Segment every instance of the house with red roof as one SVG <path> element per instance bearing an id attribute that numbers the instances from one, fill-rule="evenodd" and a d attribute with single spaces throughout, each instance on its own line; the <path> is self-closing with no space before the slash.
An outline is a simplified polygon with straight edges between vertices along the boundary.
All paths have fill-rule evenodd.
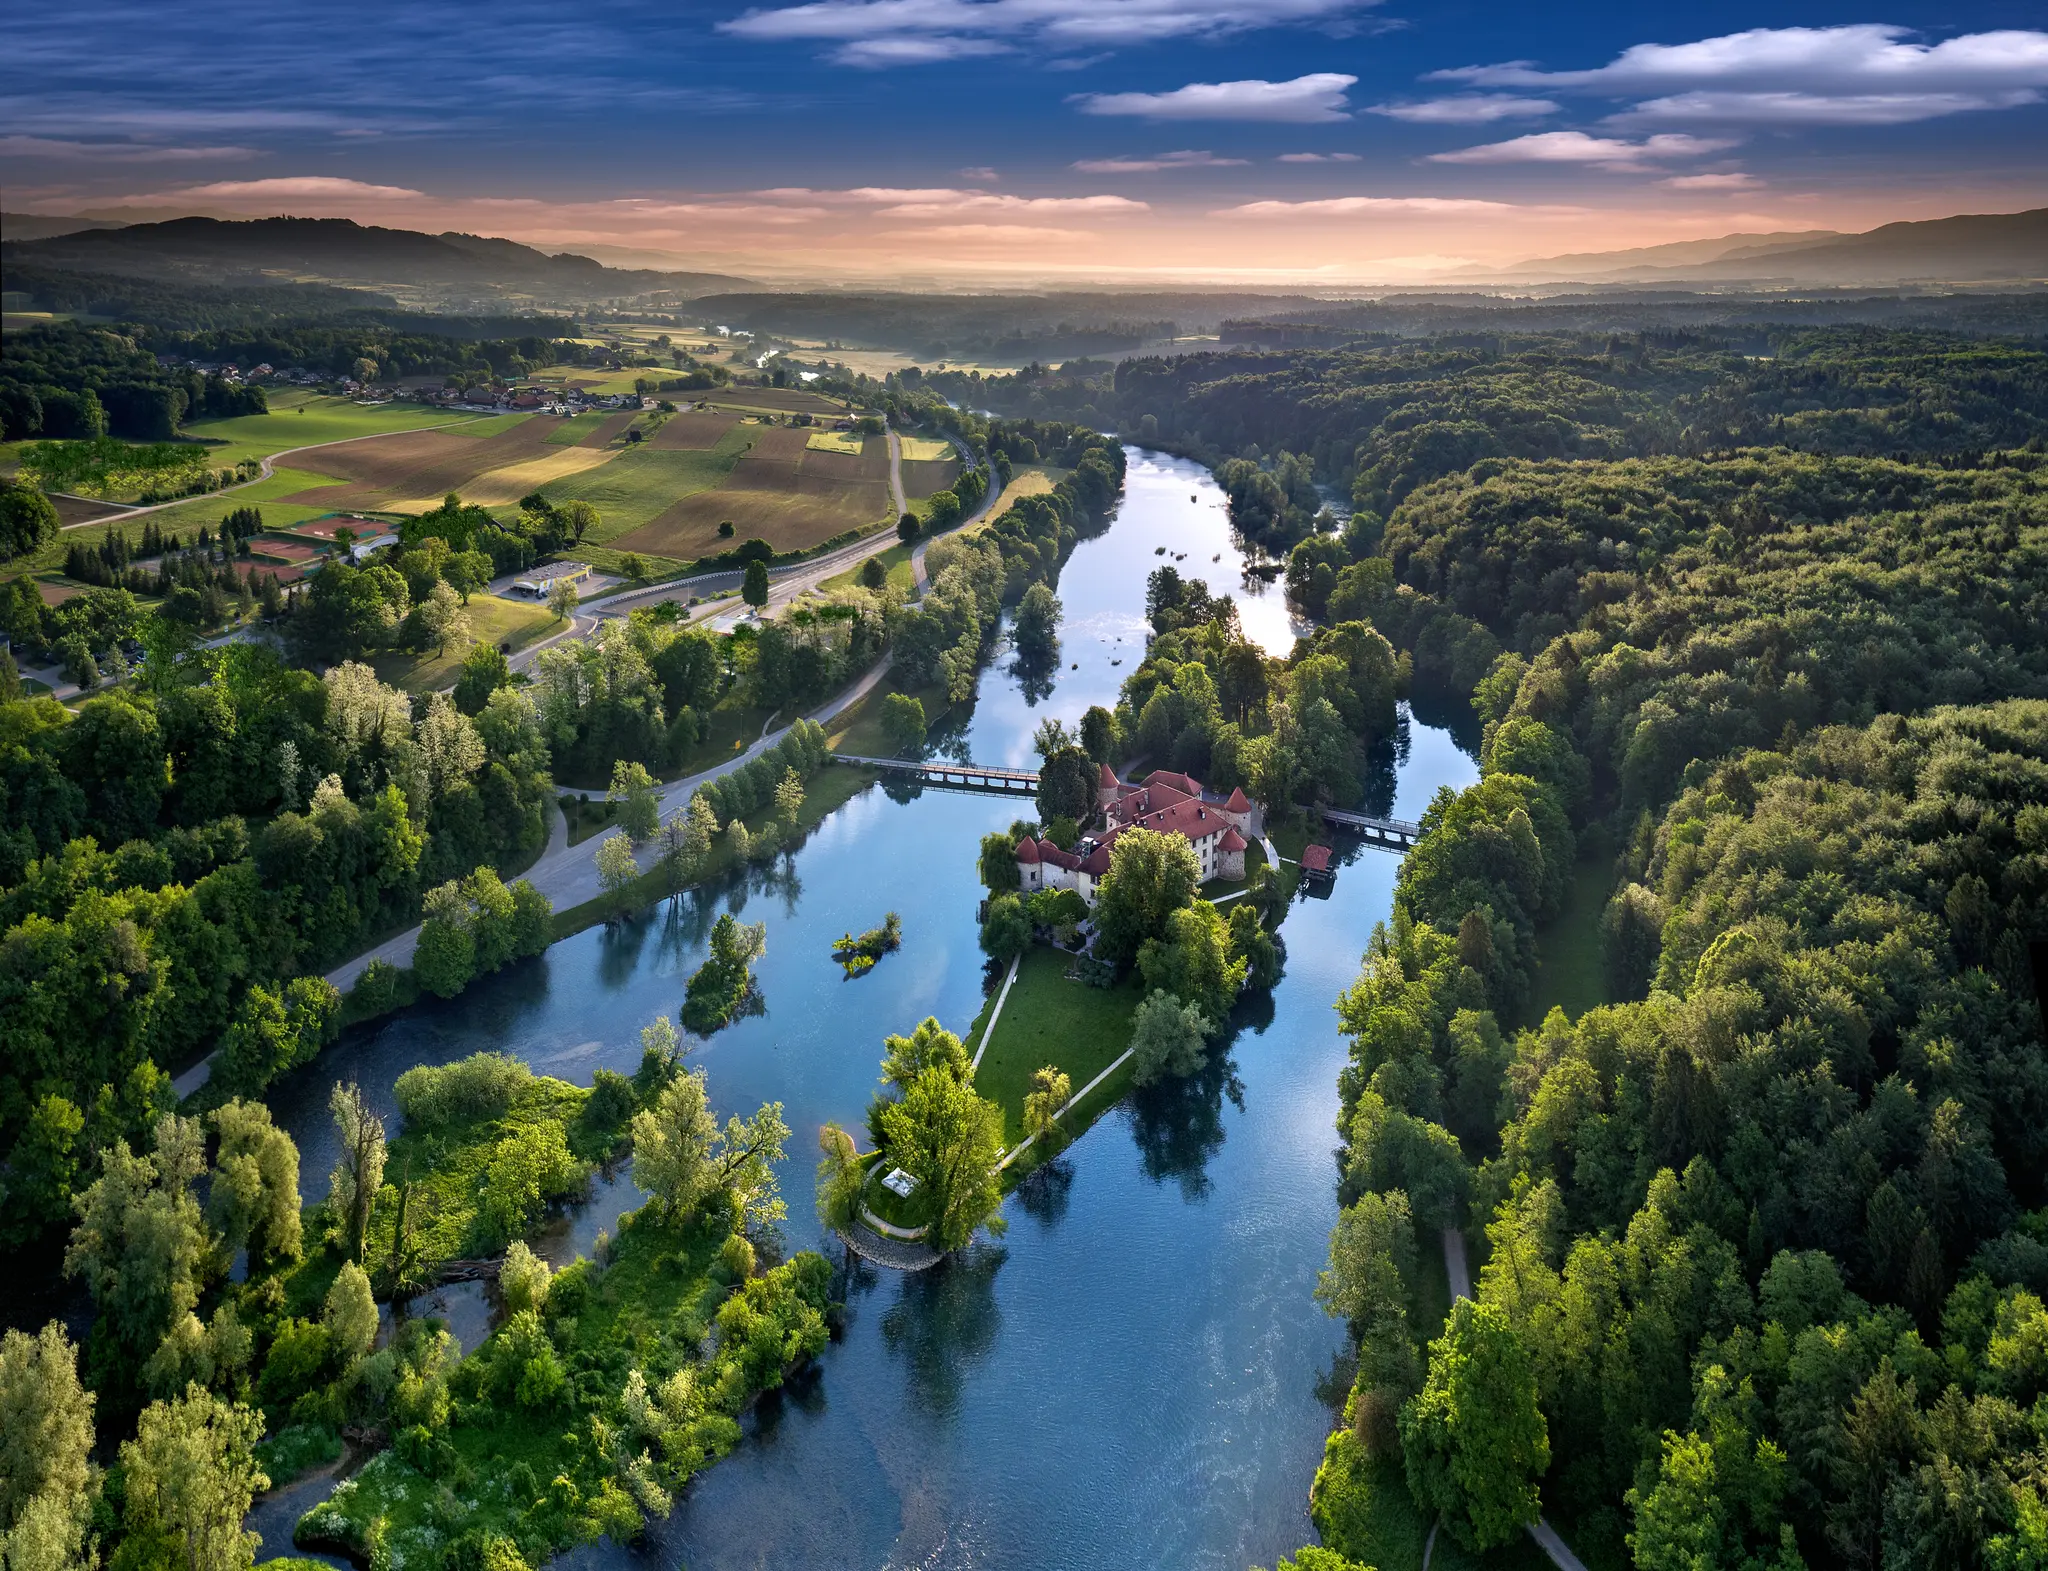
<path id="1" fill-rule="evenodd" d="M 1074 851 L 1063 850 L 1049 840 L 1021 840 L 1016 852 L 1023 891 L 1073 887 L 1092 907 L 1098 882 L 1108 870 L 1110 849 L 1118 835 L 1133 827 L 1182 835 L 1194 849 L 1205 881 L 1213 878 L 1244 879 L 1245 851 L 1259 830 L 1260 810 L 1239 788 L 1223 798 L 1187 775 L 1158 769 L 1139 782 L 1122 782 L 1107 764 L 1099 769 L 1097 798 L 1104 829 L 1083 837 Z"/>

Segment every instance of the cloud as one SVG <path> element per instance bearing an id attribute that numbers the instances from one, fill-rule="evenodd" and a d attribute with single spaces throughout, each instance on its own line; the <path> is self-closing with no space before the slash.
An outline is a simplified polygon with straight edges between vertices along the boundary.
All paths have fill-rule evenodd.
<path id="1" fill-rule="evenodd" d="M 1674 133 L 1653 135 L 1640 142 L 1592 136 L 1581 131 L 1555 131 L 1527 135 L 1496 143 L 1430 155 L 1428 161 L 1449 164 L 1553 163 L 1595 167 L 1616 171 L 1639 171 L 1665 158 L 1701 155 L 1726 149 L 1732 142 Z"/>
<path id="2" fill-rule="evenodd" d="M 2041 101 L 2039 92 L 2016 89 L 1998 93 L 1880 94 L 1830 96 L 1800 92 L 1749 93 L 1695 92 L 1648 100 L 1611 117 L 1616 123 L 1728 123 L 1753 124 L 1875 126 L 1912 123 L 1959 113 L 2019 107 Z"/>
<path id="3" fill-rule="evenodd" d="M 1433 78 L 1482 86 L 1589 92 L 1640 100 L 1625 116 L 1670 121 L 1685 119 L 1804 124 L 1893 124 L 1976 110 L 2008 108 L 2040 101 L 2048 84 L 2048 32 L 2016 29 L 1959 35 L 1931 45 L 1910 41 L 1907 28 L 1865 22 L 1827 27 L 1757 28 L 1680 45 L 1640 44 L 1628 48 L 1605 66 L 1582 71 L 1546 71 L 1525 60 L 1433 73 Z"/>
<path id="4" fill-rule="evenodd" d="M 1118 215 L 1149 211 L 1148 203 L 1107 193 L 1075 197 L 1026 197 L 977 189 L 860 187 L 841 190 L 784 187 L 745 192 L 744 199 L 770 204 L 769 211 L 785 210 L 784 203 L 826 211 L 828 207 L 866 209 L 882 217 L 905 219 L 942 218 L 975 215 L 1025 216 L 1076 215 Z"/>
<path id="5" fill-rule="evenodd" d="M 1326 153 L 1318 152 L 1297 152 L 1277 155 L 1277 162 L 1288 163 L 1356 162 L 1360 160 L 1360 154 L 1345 152 Z"/>
<path id="6" fill-rule="evenodd" d="M 266 203 L 277 200 L 352 201 L 423 200 L 425 193 L 411 188 L 374 184 L 340 177 L 302 176 L 239 181 L 227 181 L 191 186 L 164 193 L 122 199 L 136 205 L 179 205 L 193 200 L 238 201 Z"/>
<path id="7" fill-rule="evenodd" d="M 1097 238 L 1089 232 L 1053 227 L 1000 224 L 962 224 L 934 226 L 922 229 L 886 231 L 896 235 L 921 239 L 969 242 L 1042 242 L 1084 240 Z"/>
<path id="8" fill-rule="evenodd" d="M 1315 25 L 1340 32 L 1356 25 L 1355 16 L 1379 0 L 845 0 L 812 0 L 796 5 L 756 7 L 718 26 L 720 31 L 746 38 L 774 41 L 814 41 L 832 45 L 831 58 L 848 65 L 871 67 L 921 63 L 989 53 L 1025 42 L 1057 49 L 1092 49 L 1176 39 L 1211 39 L 1268 27 Z"/>
<path id="9" fill-rule="evenodd" d="M 1465 94 L 1408 103 L 1389 103 L 1369 106 L 1367 112 L 1417 124 L 1483 124 L 1511 118 L 1533 118 L 1557 112 L 1560 106 L 1551 100 L 1502 94 Z"/>
<path id="10" fill-rule="evenodd" d="M 22 135 L 0 136 L 0 157 L 43 158 L 87 162 L 157 163 L 246 159 L 262 156 L 259 149 L 240 146 L 174 146 L 127 142 L 93 142 Z"/>
<path id="11" fill-rule="evenodd" d="M 1727 172 L 1723 173 L 1704 173 L 1671 177 L 1661 180 L 1657 184 L 1669 189 L 1685 191 L 1717 191 L 1740 192 L 1760 188 L 1764 183 L 1753 175 L 1745 172 Z"/>
<path id="12" fill-rule="evenodd" d="M 1212 217 L 1315 217 L 1356 216 L 1372 214 L 1432 216 L 1466 216 L 1577 212 L 1575 208 L 1535 206 L 1469 198 L 1353 196 L 1296 201 L 1262 200 L 1214 211 Z"/>
<path id="13" fill-rule="evenodd" d="M 1077 161 L 1072 167 L 1083 172 L 1104 174 L 1127 173 L 1147 173 L 1181 169 L 1246 166 L 1249 161 L 1243 158 L 1219 157 L 1205 150 L 1183 150 L 1156 155 L 1150 158 L 1126 157 Z"/>
<path id="14" fill-rule="evenodd" d="M 994 168 L 983 166 L 963 168 L 958 171 L 961 177 L 980 184 L 990 184 L 998 179 L 998 173 Z"/>
<path id="15" fill-rule="evenodd" d="M 1358 80 L 1355 76 L 1336 73 L 1313 73 L 1279 83 L 1257 79 L 1223 83 L 1194 83 L 1166 93 L 1080 94 L 1068 99 L 1087 114 L 1110 116 L 1134 116 L 1157 120 L 1219 120 L 1303 124 L 1339 121 L 1350 116 L 1345 91 Z"/>

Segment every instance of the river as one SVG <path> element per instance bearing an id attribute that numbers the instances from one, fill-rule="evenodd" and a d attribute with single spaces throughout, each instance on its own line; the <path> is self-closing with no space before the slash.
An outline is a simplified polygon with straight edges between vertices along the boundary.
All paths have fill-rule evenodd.
<path id="1" fill-rule="evenodd" d="M 1286 919 L 1287 976 L 1196 1081 L 1132 1096 L 1009 1200 L 1005 1236 L 921 1276 L 866 1270 L 851 1283 L 844 1334 L 805 1379 L 759 1408 L 738 1451 L 703 1474 L 639 1551 L 601 1544 L 568 1557 L 575 1567 L 1121 1568 L 1160 1565 L 1244 1571 L 1312 1539 L 1304 1496 L 1341 1393 L 1330 1380 L 1344 1337 L 1310 1297 L 1334 1215 L 1335 1079 L 1344 1055 L 1331 1004 L 1354 975 L 1371 926 L 1387 914 L 1397 860 L 1349 847 L 1328 898 L 1301 901 Z M 791 1248 L 819 1242 L 811 1201 L 815 1130 L 828 1119 L 856 1126 L 875 1087 L 882 1037 L 930 1015 L 961 1031 L 980 1008 L 985 968 L 975 943 L 976 842 L 1021 810 L 1000 797 L 876 787 L 841 807 L 773 870 L 559 943 L 536 961 L 347 1037 L 271 1099 L 302 1151 L 306 1188 L 318 1194 L 337 1154 L 324 1099 L 336 1078 L 354 1079 L 395 1120 L 390 1085 L 405 1068 L 494 1047 L 581 1084 L 601 1065 L 631 1071 L 643 1023 L 676 1011 L 718 911 L 767 923 L 768 950 L 757 971 L 767 1013 L 730 1027 L 699 1052 L 719 1115 L 778 1099 L 795 1134 L 782 1173 Z M 1024 762 L 1037 721 L 1107 701 L 1142 654 L 1144 576 L 1164 559 L 1240 599 L 1246 632 L 1277 653 L 1294 635 L 1276 586 L 1246 594 L 1218 492 L 1199 465 L 1134 449 L 1125 499 L 1111 528 L 1078 545 L 1061 577 L 1063 659 L 1050 684 L 1027 687 L 1001 656 L 986 669 L 973 715 L 949 738 L 952 751 L 986 763 Z M 1477 768 L 1447 734 L 1404 714 L 1404 735 L 1378 762 L 1368 801 L 1413 819 L 1440 785 L 1470 783 Z M 894 910 L 902 916 L 904 946 L 859 981 L 842 980 L 828 944 Z M 555 1230 L 546 1252 L 566 1261 L 638 1198 L 622 1176 Z M 448 1312 L 467 1346 L 484 1331 L 480 1303 L 456 1294 Z"/>

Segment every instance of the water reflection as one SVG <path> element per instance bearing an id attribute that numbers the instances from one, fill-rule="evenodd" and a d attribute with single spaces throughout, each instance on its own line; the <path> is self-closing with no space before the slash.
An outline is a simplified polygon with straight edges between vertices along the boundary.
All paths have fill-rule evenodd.
<path id="1" fill-rule="evenodd" d="M 698 1478 L 641 1550 L 591 1545 L 566 1557 L 576 1571 L 737 1567 L 1116 1568 L 1166 1566 L 1225 1571 L 1272 1562 L 1311 1537 L 1303 1497 L 1332 1418 L 1325 1400 L 1345 1339 L 1311 1297 L 1336 1209 L 1329 1156 L 1343 1048 L 1331 1004 L 1355 973 L 1372 924 L 1388 913 L 1397 860 L 1339 838 L 1336 881 L 1286 922 L 1287 975 L 1192 1081 L 1134 1096 L 1019 1188 L 1004 1239 L 926 1274 L 846 1269 L 846 1311 L 818 1370 L 750 1415 L 740 1449 Z M 545 957 L 345 1038 L 274 1098 L 312 1176 L 337 1158 L 324 1102 L 335 1078 L 356 1079 L 395 1126 L 390 1085 L 402 1069 L 496 1047 L 576 1082 L 638 1065 L 640 1027 L 659 1013 L 674 1016 L 719 911 L 767 922 L 769 947 L 756 972 L 771 1013 L 735 1023 L 697 1049 L 719 1117 L 777 1099 L 793 1132 L 781 1174 L 790 1249 L 820 1242 L 810 1203 L 816 1129 L 827 1119 L 855 1127 L 874 1087 L 882 1037 L 930 1014 L 961 1031 L 982 1005 L 985 969 L 974 939 L 978 838 L 1026 811 L 1017 801 L 890 783 L 856 795 L 791 856 L 552 948 Z M 1089 702 L 1109 702 L 1143 647 L 1140 598 L 1154 543 L 1187 554 L 1177 567 L 1238 590 L 1219 499 L 1197 467 L 1138 454 L 1117 528 L 1077 548 L 1063 579 L 1066 655 L 1048 699 L 993 667 L 954 744 L 982 761 L 1022 760 L 1044 711 L 1074 721 Z M 1449 735 L 1410 714 L 1368 787 L 1403 817 L 1417 816 L 1436 787 L 1477 773 Z M 588 1204 L 548 1226 L 540 1247 L 556 1263 L 584 1253 L 641 1197 L 624 1171 L 595 1179 Z M 904 919 L 904 944 L 856 987 L 845 984 L 828 946 L 892 908 Z M 1276 593 L 1240 599 L 1240 613 L 1269 649 L 1292 637 Z"/>

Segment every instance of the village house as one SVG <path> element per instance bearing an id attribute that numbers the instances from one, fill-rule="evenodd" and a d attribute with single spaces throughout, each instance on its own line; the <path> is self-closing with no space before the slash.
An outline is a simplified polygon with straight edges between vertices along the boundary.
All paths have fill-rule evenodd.
<path id="1" fill-rule="evenodd" d="M 1109 765 L 1102 765 L 1098 774 L 1097 804 L 1105 825 L 1100 831 L 1083 836 L 1074 851 L 1064 850 L 1048 839 L 1021 839 L 1016 850 L 1021 886 L 1026 894 L 1048 888 L 1074 888 L 1092 907 L 1100 880 L 1109 869 L 1111 847 L 1117 836 L 1132 827 L 1182 835 L 1195 851 L 1204 881 L 1216 878 L 1243 880 L 1249 839 L 1260 833 L 1262 813 L 1240 788 L 1225 797 L 1207 791 L 1190 776 L 1156 769 L 1141 782 L 1121 782 Z"/>

